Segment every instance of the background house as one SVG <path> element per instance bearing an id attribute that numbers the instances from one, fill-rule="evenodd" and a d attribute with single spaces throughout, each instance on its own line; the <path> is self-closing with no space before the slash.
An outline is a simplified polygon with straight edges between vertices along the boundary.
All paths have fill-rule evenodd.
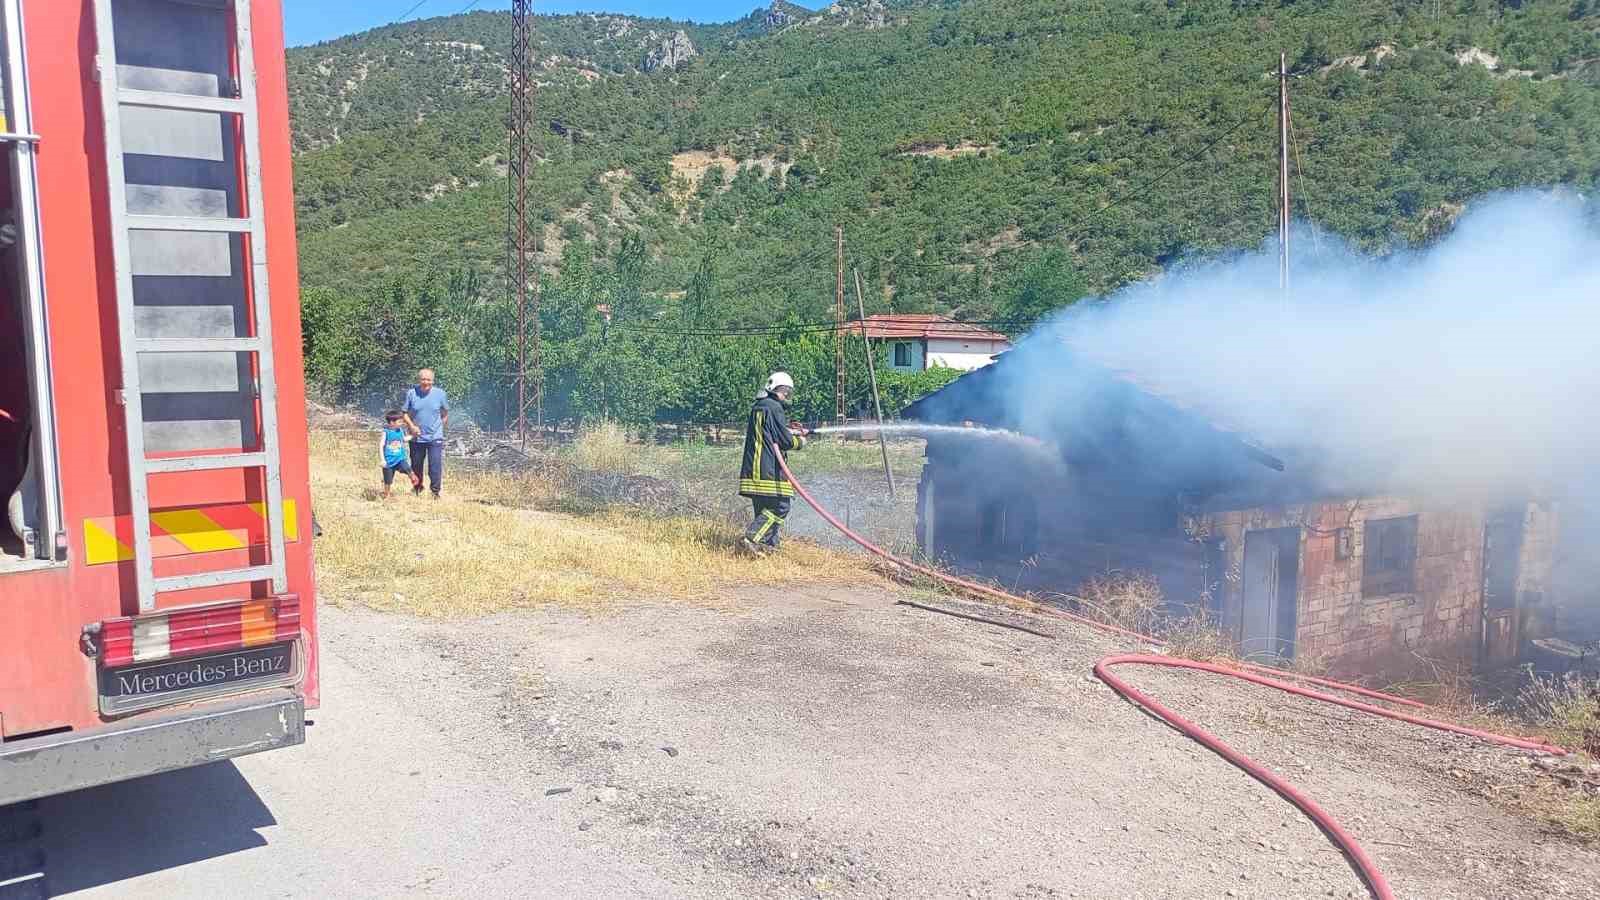
<path id="1" fill-rule="evenodd" d="M 1011 348 L 1011 341 L 1006 335 L 954 320 L 946 316 L 930 314 L 875 314 L 854 325 L 857 332 L 864 330 L 867 338 L 882 348 L 880 355 L 884 366 L 895 371 L 915 372 L 936 366 L 968 371 L 988 365 L 995 356 Z"/>

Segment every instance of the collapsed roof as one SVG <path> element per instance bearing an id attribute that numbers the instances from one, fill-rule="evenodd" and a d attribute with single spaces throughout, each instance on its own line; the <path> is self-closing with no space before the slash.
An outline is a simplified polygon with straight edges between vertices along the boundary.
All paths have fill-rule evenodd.
<path id="1" fill-rule="evenodd" d="M 1283 452 L 1272 453 L 1207 409 L 1206 398 L 1184 390 L 1182 386 L 1158 384 L 1136 372 L 1113 369 L 1094 361 L 1091 355 L 1051 334 L 1030 336 L 988 366 L 966 374 L 906 407 L 902 417 L 931 424 L 958 425 L 969 422 L 1023 433 L 1056 444 L 1067 461 L 1087 470 L 1116 470 L 1154 490 L 1217 494 L 1237 491 L 1265 478 L 1280 488 L 1296 475 L 1273 475 L 1286 470 Z"/>

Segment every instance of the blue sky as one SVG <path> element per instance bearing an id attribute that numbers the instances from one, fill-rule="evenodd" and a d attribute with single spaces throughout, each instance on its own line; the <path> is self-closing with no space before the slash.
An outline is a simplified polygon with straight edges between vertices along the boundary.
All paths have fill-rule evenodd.
<path id="1" fill-rule="evenodd" d="M 316 42 L 391 23 L 411 9 L 418 0 L 283 0 L 288 44 L 292 46 Z M 561 13 L 579 11 L 600 11 L 654 16 L 708 22 L 722 22 L 740 18 L 756 8 L 768 5 L 764 0 L 535 0 L 534 9 L 540 13 Z M 414 19 L 450 15 L 463 11 L 472 0 L 425 0 L 409 18 Z M 509 10 L 510 0 L 481 0 L 473 9 Z M 799 4 L 810 7 L 822 6 L 822 0 Z"/>

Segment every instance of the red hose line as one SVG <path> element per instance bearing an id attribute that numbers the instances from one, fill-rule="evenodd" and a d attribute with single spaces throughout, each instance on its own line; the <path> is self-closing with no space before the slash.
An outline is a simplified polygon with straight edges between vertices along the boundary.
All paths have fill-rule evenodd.
<path id="1" fill-rule="evenodd" d="M 1348 857 L 1353 867 L 1378 900 L 1392 900 L 1394 895 L 1385 878 L 1369 855 L 1344 827 L 1305 793 L 1252 759 L 1234 749 L 1212 734 L 1127 683 L 1109 671 L 1112 666 L 1131 664 L 1155 665 L 1191 669 L 1239 677 L 1243 673 L 1207 663 L 1141 654 L 1125 654 L 1106 657 L 1096 662 L 1093 673 L 1120 695 L 1151 712 L 1172 727 L 1209 749 L 1279 794 L 1311 818 Z"/>
<path id="2" fill-rule="evenodd" d="M 1303 681 L 1396 704 L 1422 709 L 1426 709 L 1427 705 L 1418 701 L 1395 695 L 1329 679 L 1240 661 L 1237 665 L 1241 668 L 1281 678 L 1289 678 Z"/>
<path id="3" fill-rule="evenodd" d="M 1239 668 L 1148 654 L 1123 654 L 1104 657 L 1094 665 L 1094 674 L 1125 698 L 1146 709 L 1280 794 L 1311 818 L 1350 859 L 1357 872 L 1379 900 L 1390 900 L 1394 896 L 1384 877 L 1362 847 L 1335 819 L 1297 788 L 1211 734 L 1108 672 L 1112 665 L 1143 664 L 1195 670 L 1225 675 L 1300 696 L 1403 722 L 1480 739 L 1487 742 L 1557 755 L 1567 755 L 1566 749 L 1545 743 L 1454 725 L 1319 692 L 1254 673 L 1291 677 L 1334 689 L 1417 708 L 1426 708 L 1424 704 L 1362 687 L 1313 676 L 1290 673 L 1250 663 L 1241 663 Z M 1166 643 L 1163 639 L 1035 603 L 999 589 L 944 573 L 897 557 L 852 530 L 820 504 L 794 477 L 782 453 L 774 451 L 779 466 L 798 495 L 834 528 L 867 551 L 897 565 L 936 580 L 1007 603 L 1018 603 L 1100 630 L 1160 646 Z"/>
<path id="4" fill-rule="evenodd" d="M 798 495 L 833 527 L 865 550 L 892 563 L 930 578 L 1009 603 L 1019 603 L 1025 606 L 1046 610 L 1052 614 L 1104 631 L 1159 645 L 1165 642 L 1157 638 L 1124 628 L 1103 623 L 1068 612 L 1049 608 L 996 588 L 950 575 L 903 559 L 876 545 L 850 528 L 820 504 L 794 477 L 783 454 L 774 449 L 779 466 Z"/>
<path id="5" fill-rule="evenodd" d="M 1022 598 L 1002 590 L 954 576 L 903 559 L 878 546 L 850 528 L 820 504 L 794 477 L 782 453 L 776 454 L 780 467 L 799 496 L 834 528 L 868 552 L 900 566 L 923 575 L 973 592 L 1009 603 L 1024 605 L 1049 615 L 1064 618 L 1104 632 L 1115 634 L 1163 647 L 1167 642 L 1161 638 L 1102 622 Z M 1294 673 L 1242 661 L 1240 668 L 1301 680 L 1383 701 L 1424 709 L 1424 703 L 1353 685 L 1309 675 Z"/>
<path id="6" fill-rule="evenodd" d="M 1566 755 L 1566 750 L 1548 743 L 1493 733 L 1384 708 L 1320 692 L 1231 667 L 1164 656 L 1146 656 L 1136 660 L 1150 664 L 1193 669 L 1224 674 L 1252 683 L 1277 689 L 1291 694 L 1406 723 L 1475 738 L 1487 742 L 1554 755 Z"/>

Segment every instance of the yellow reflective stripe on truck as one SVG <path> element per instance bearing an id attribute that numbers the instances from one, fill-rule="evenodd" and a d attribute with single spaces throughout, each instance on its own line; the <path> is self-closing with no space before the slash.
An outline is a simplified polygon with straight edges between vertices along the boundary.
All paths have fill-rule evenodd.
<path id="1" fill-rule="evenodd" d="M 267 543 L 267 525 L 264 517 L 265 505 L 257 502 L 155 510 L 151 513 L 152 554 L 156 557 L 168 557 L 260 546 Z M 131 515 L 85 518 L 84 523 L 84 561 L 91 566 L 134 559 Z M 295 500 L 285 499 L 283 504 L 285 541 L 298 541 L 298 525 Z"/>

